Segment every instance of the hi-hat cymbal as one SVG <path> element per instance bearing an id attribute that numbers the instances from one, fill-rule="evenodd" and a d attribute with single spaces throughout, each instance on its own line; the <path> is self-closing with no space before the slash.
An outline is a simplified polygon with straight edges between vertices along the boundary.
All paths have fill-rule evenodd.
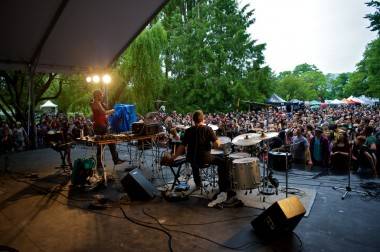
<path id="1" fill-rule="evenodd" d="M 263 139 L 260 139 L 260 134 L 256 133 L 246 133 L 248 134 L 243 134 L 236 137 L 232 140 L 232 142 L 234 145 L 243 146 L 251 146 L 260 143 L 260 141 Z"/>
<path id="2" fill-rule="evenodd" d="M 190 128 L 190 126 L 180 125 L 175 125 L 174 127 L 179 130 L 185 130 L 189 128 Z"/>

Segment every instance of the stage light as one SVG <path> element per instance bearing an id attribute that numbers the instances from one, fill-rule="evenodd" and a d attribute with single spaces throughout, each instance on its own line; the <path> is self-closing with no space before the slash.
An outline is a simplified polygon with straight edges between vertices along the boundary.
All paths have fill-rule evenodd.
<path id="1" fill-rule="evenodd" d="M 86 82 L 89 83 L 91 83 L 92 79 L 91 76 L 87 76 L 86 78 Z"/>
<path id="2" fill-rule="evenodd" d="M 103 75 L 102 79 L 103 83 L 108 84 L 111 82 L 111 78 L 110 75 L 106 74 L 104 75 Z"/>
<path id="3" fill-rule="evenodd" d="M 92 78 L 92 81 L 95 83 L 99 83 L 100 81 L 100 77 L 98 75 L 94 75 Z"/>

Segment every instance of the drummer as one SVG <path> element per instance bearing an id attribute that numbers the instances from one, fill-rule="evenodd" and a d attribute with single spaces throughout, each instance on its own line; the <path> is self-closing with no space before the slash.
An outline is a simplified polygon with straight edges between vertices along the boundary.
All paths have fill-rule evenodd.
<path id="1" fill-rule="evenodd" d="M 183 144 L 187 149 L 187 161 L 191 163 L 194 180 L 196 185 L 196 189 L 200 189 L 201 185 L 201 178 L 199 169 L 209 164 L 217 165 L 219 178 L 218 181 L 220 192 L 227 192 L 227 200 L 232 199 L 236 194 L 231 188 L 228 169 L 226 169 L 225 160 L 221 157 L 211 155 L 211 147 L 219 148 L 221 143 L 210 126 L 205 125 L 204 113 L 200 110 L 196 110 L 193 114 L 194 125 L 186 130 L 183 140 Z"/>

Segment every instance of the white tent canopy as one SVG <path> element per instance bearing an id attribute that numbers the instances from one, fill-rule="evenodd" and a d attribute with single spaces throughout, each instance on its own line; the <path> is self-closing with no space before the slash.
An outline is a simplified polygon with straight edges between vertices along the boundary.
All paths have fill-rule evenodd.
<path id="1" fill-rule="evenodd" d="M 37 72 L 74 73 L 87 73 L 93 71 L 99 71 L 109 68 L 112 64 L 125 50 L 133 40 L 147 25 L 157 13 L 161 10 L 168 0 L 57 0 L 8 0 L 0 2 L 0 29 L 2 35 L 0 41 L 0 69 L 16 69 L 23 70 L 31 68 Z"/>
<path id="2" fill-rule="evenodd" d="M 345 103 L 337 99 L 333 99 L 335 100 L 331 100 L 330 102 L 331 103 L 329 104 L 338 105 Z"/>
<path id="3" fill-rule="evenodd" d="M 59 106 L 55 104 L 49 100 L 48 99 L 45 103 L 40 106 L 41 110 L 43 108 L 55 108 Z"/>

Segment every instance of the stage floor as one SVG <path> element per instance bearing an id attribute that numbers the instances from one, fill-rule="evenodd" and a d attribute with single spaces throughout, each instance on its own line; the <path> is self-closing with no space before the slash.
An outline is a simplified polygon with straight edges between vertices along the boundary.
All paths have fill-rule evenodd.
<path id="1" fill-rule="evenodd" d="M 250 223 L 262 210 L 249 207 L 217 209 L 207 207 L 208 200 L 191 196 L 189 200 L 178 202 L 168 202 L 160 198 L 145 202 L 130 202 L 119 198 L 124 195 L 122 188 L 118 181 L 124 174 L 126 163 L 116 167 L 115 182 L 109 183 L 108 188 L 102 188 L 89 192 L 81 192 L 69 190 L 67 177 L 54 167 L 60 164 L 59 155 L 49 148 L 40 150 L 9 154 L 8 167 L 10 173 L 4 171 L 4 155 L 0 160 L 0 245 L 14 248 L 21 251 L 169 251 L 167 234 L 162 231 L 152 229 L 135 224 L 125 218 L 122 209 L 132 221 L 143 221 L 143 224 L 162 229 L 148 214 L 157 218 L 172 237 L 173 251 L 229 251 L 230 249 L 221 246 L 239 248 L 243 251 L 298 251 L 301 244 L 297 237 L 293 235 L 272 241 L 262 241 L 253 233 Z M 365 199 L 354 192 L 346 200 L 341 200 L 341 192 L 333 190 L 331 186 L 345 186 L 348 178 L 344 175 L 314 176 L 320 174 L 318 169 L 308 172 L 296 167 L 289 171 L 290 188 L 307 188 L 316 190 L 316 197 L 308 217 L 304 217 L 294 230 L 301 240 L 303 251 L 380 251 L 380 234 L 380 199 Z M 89 210 L 88 206 L 96 195 L 101 195 L 110 200 L 105 210 Z M 73 159 L 94 154 L 94 150 L 77 146 L 73 151 Z M 362 180 L 353 175 L 352 187 L 360 190 L 360 182 L 376 181 L 380 180 Z M 142 169 L 148 178 L 152 173 L 152 166 L 148 160 Z M 113 173 L 108 148 L 106 154 L 108 172 Z M 284 185 L 284 172 L 275 172 L 275 177 Z M 37 173 L 39 178 L 25 178 L 25 174 Z M 125 152 L 120 152 L 122 158 L 128 158 Z M 158 184 L 163 182 L 157 179 L 153 183 Z"/>

